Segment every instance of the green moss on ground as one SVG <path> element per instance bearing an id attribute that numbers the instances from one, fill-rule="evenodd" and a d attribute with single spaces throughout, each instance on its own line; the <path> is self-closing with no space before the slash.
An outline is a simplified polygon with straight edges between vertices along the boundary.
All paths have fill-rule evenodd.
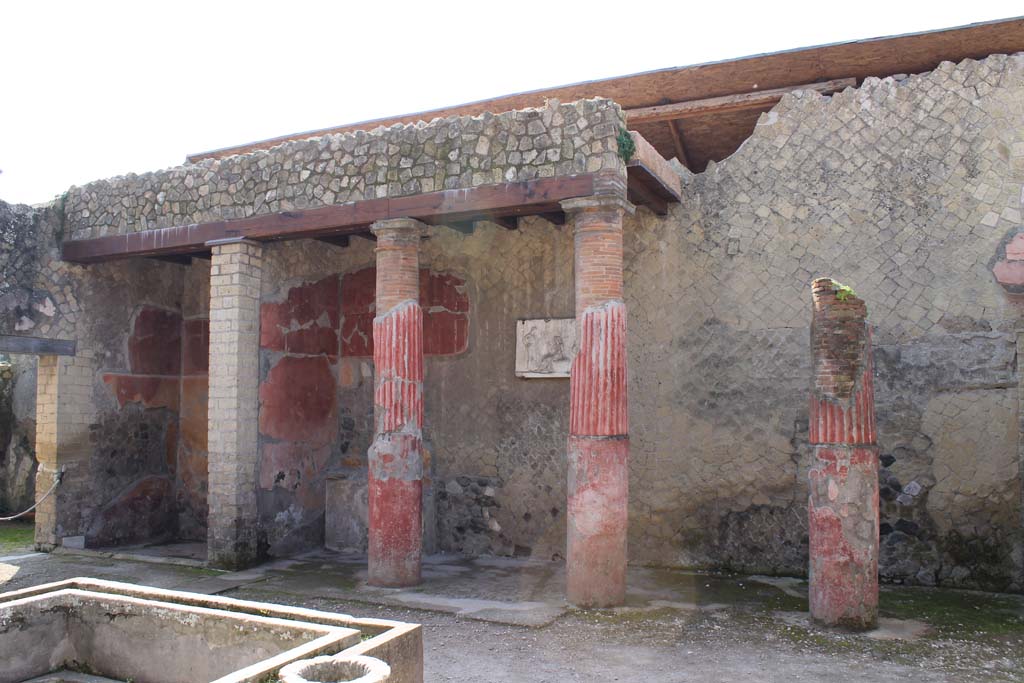
<path id="1" fill-rule="evenodd" d="M 16 521 L 12 522 L 0 522 L 0 555 L 8 554 L 14 551 L 31 550 L 34 544 L 34 525 L 30 522 L 23 522 Z"/>

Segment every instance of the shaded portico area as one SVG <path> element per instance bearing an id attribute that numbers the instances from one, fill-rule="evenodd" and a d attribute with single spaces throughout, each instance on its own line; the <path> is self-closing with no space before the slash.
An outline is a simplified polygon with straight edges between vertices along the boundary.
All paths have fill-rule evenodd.
<path id="1" fill-rule="evenodd" d="M 424 345 L 420 266 L 421 247 L 438 225 L 469 233 L 482 220 L 516 231 L 521 219 L 536 215 L 574 235 L 575 314 L 580 347 L 571 372 L 569 423 L 568 472 L 566 575 L 569 600 L 583 606 L 619 605 L 625 597 L 628 488 L 628 403 L 626 395 L 626 312 L 623 297 L 623 217 L 641 206 L 661 215 L 679 198 L 679 176 L 640 135 L 626 132 L 621 111 L 609 104 L 580 108 L 596 138 L 571 164 L 557 164 L 525 173 L 513 163 L 502 175 L 512 181 L 475 184 L 487 174 L 448 176 L 438 183 L 448 189 L 421 192 L 429 183 L 401 183 L 401 169 L 450 166 L 454 151 L 443 145 L 407 163 L 402 150 L 383 165 L 397 170 L 394 181 L 348 194 L 327 190 L 335 202 L 267 200 L 275 191 L 261 193 L 262 203 L 236 199 L 250 191 L 246 176 L 259 177 L 275 164 L 274 149 L 220 163 L 218 183 L 209 183 L 201 198 L 220 192 L 218 203 L 196 202 L 197 211 L 172 209 L 146 221 L 117 208 L 107 211 L 107 222 L 92 220 L 112 199 L 84 192 L 70 214 L 88 227 L 72 231 L 61 247 L 65 262 L 89 264 L 132 258 L 148 258 L 187 264 L 194 259 L 210 259 L 209 301 L 208 516 L 207 546 L 210 565 L 235 569 L 252 565 L 265 557 L 259 515 L 261 296 L 267 244 L 288 240 L 320 240 L 326 249 L 348 248 L 356 238 L 375 241 L 376 281 L 373 325 L 374 433 L 368 460 L 369 582 L 381 586 L 408 586 L 420 582 L 423 535 L 424 419 Z M 166 184 L 146 181 L 117 195 L 123 206 L 168 204 Z M 285 174 L 315 185 L 318 162 L 286 149 Z M 408 128 L 414 133 L 440 125 L 471 130 L 478 119 L 450 119 Z M 511 146 L 499 135 L 478 135 L 475 150 Z M 359 138 L 350 153 L 340 140 L 337 158 L 360 157 Z M 214 219 L 183 223 L 176 218 L 197 215 Z M 373 141 L 361 155 L 373 165 Z M 522 137 L 542 140 L 547 133 L 525 133 Z M 540 150 L 554 160 L 562 155 Z M 378 133 L 386 139 L 393 128 Z"/>

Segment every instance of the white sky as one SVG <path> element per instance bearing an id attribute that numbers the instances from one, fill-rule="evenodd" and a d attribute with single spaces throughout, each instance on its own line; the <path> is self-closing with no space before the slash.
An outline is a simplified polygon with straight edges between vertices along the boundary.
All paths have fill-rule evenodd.
<path id="1" fill-rule="evenodd" d="M 943 28 L 1024 14 L 1020 0 L 932 0 L 774 1 L 650 2 L 630 0 L 611 3 L 520 0 L 460 2 L 234 2 L 179 0 L 152 2 L 6 0 L 0 12 L 0 200 L 25 203 L 45 202 L 73 185 L 129 172 L 142 172 L 180 164 L 186 154 L 295 132 L 427 109 L 567 83 L 827 43 Z"/>

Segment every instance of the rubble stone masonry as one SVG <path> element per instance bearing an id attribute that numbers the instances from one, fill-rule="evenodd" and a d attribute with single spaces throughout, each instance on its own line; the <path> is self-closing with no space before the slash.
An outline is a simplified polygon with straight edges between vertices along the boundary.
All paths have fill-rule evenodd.
<path id="1" fill-rule="evenodd" d="M 69 190 L 65 202 L 67 235 L 77 239 L 344 203 L 358 200 L 400 196 L 562 175 L 601 172 L 624 173 L 616 139 L 625 120 L 619 106 L 608 100 L 595 99 L 566 104 L 551 101 L 547 107 L 471 118 L 452 117 L 414 125 L 402 125 L 286 143 L 271 149 L 154 172 L 102 180 Z"/>

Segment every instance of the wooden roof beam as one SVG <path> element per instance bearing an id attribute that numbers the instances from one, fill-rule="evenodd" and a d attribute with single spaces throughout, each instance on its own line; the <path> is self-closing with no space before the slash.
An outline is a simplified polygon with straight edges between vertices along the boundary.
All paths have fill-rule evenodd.
<path id="1" fill-rule="evenodd" d="M 600 174 L 583 174 L 442 191 L 409 196 L 360 200 L 344 204 L 258 215 L 253 217 L 148 230 L 81 240 L 66 240 L 62 245 L 62 258 L 68 262 L 89 263 L 121 258 L 208 252 L 207 242 L 225 238 L 240 237 L 260 241 L 352 235 L 374 239 L 369 229 L 374 222 L 388 218 L 411 217 L 433 225 L 484 218 L 489 220 L 558 211 L 561 200 L 592 195 L 599 184 Z M 504 220 L 505 228 L 513 224 L 511 220 Z"/>
<path id="2" fill-rule="evenodd" d="M 630 109 L 625 112 L 628 126 L 632 126 L 664 121 L 672 121 L 683 118 L 713 114 L 744 109 L 768 107 L 778 103 L 785 94 L 800 90 L 809 90 L 825 95 L 836 93 L 848 87 L 856 87 L 856 78 L 843 78 L 829 81 L 717 97 Z"/>
<path id="3" fill-rule="evenodd" d="M 316 238 L 319 241 L 339 247 L 344 248 L 348 247 L 350 244 L 350 235 L 327 235 Z"/>

